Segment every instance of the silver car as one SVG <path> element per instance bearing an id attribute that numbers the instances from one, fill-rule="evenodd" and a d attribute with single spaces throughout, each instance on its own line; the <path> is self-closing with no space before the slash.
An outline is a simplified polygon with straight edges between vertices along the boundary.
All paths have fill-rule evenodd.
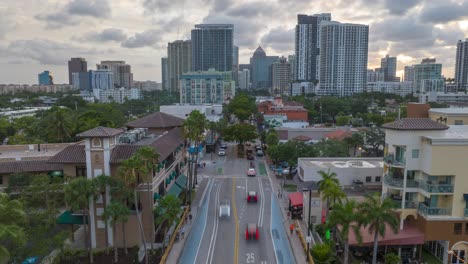
<path id="1" fill-rule="evenodd" d="M 230 205 L 228 201 L 226 200 L 222 202 L 219 208 L 219 217 L 230 217 Z"/>

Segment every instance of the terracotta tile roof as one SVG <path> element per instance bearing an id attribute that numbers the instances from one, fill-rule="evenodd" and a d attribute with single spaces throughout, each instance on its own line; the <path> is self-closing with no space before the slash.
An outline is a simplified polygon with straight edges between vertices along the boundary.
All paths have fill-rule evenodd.
<path id="1" fill-rule="evenodd" d="M 167 158 L 174 150 L 179 145 L 184 143 L 183 129 L 179 127 L 171 130 L 165 134 L 159 137 L 151 146 L 155 148 L 156 151 L 160 154 L 160 158 L 158 159 L 161 161 Z"/>
<path id="2" fill-rule="evenodd" d="M 352 132 L 351 131 L 335 130 L 337 131 L 330 132 L 324 135 L 326 136 L 323 137 L 330 139 L 338 140 L 340 141 L 348 137 L 350 137 L 352 136 Z"/>
<path id="3" fill-rule="evenodd" d="M 179 127 L 183 126 L 183 124 L 184 120 L 180 118 L 164 113 L 160 112 L 156 112 L 156 113 L 151 114 L 136 120 L 130 122 L 126 124 L 127 127 L 132 128 L 164 128 Z"/>
<path id="4" fill-rule="evenodd" d="M 105 127 L 100 126 L 83 132 L 76 135 L 76 137 L 83 137 L 81 138 L 88 137 L 110 137 L 118 135 L 124 132 L 123 130 Z"/>
<path id="5" fill-rule="evenodd" d="M 288 130 L 277 130 L 278 135 L 278 139 L 281 140 L 289 140 L 288 135 Z"/>
<path id="6" fill-rule="evenodd" d="M 300 135 L 295 137 L 294 136 L 293 140 L 300 141 L 308 141 L 312 139 L 312 138 L 309 137 L 304 135 Z"/>
<path id="7" fill-rule="evenodd" d="M 47 161 L 49 163 L 65 163 L 80 164 L 84 164 L 86 163 L 85 150 L 84 151 L 85 147 L 83 144 L 68 146 L 63 150 L 58 153 Z"/>
<path id="8" fill-rule="evenodd" d="M 0 162 L 0 174 L 10 173 L 31 172 L 46 172 L 59 170 L 63 170 L 63 164 L 50 164 L 45 160 L 27 160 L 23 161 L 18 161 Z"/>
<path id="9" fill-rule="evenodd" d="M 396 130 L 445 130 L 449 128 L 449 127 L 445 125 L 432 120 L 428 118 L 404 118 L 400 120 L 399 120 L 389 123 L 384 124 L 382 127 L 387 129 Z"/>

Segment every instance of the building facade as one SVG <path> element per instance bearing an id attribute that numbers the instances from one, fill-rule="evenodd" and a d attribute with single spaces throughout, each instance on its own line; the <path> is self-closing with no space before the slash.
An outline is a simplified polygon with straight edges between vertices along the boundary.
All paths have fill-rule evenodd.
<path id="1" fill-rule="evenodd" d="M 410 65 L 412 66 L 405 66 L 404 69 L 404 81 L 409 81 L 414 82 L 415 73 L 414 69 L 415 69 L 414 65 Z"/>
<path id="2" fill-rule="evenodd" d="M 413 93 L 413 86 L 412 82 L 389 82 L 380 81 L 376 82 L 367 82 L 366 85 L 366 92 L 376 92 L 387 93 L 396 94 L 403 97 Z"/>
<path id="3" fill-rule="evenodd" d="M 275 95 L 284 95 L 282 94 L 288 95 L 290 94 L 290 90 L 291 78 L 290 80 L 291 72 L 291 66 L 285 57 L 280 57 L 278 61 L 272 64 L 272 88 L 271 93 Z"/>
<path id="4" fill-rule="evenodd" d="M 158 90 L 162 90 L 162 84 L 155 81 L 152 81 L 148 80 L 146 81 L 134 81 L 134 88 L 140 89 L 144 91 L 151 91 Z"/>
<path id="5" fill-rule="evenodd" d="M 199 24 L 191 31 L 192 51 L 192 71 L 206 71 L 213 67 L 217 71 L 227 72 L 228 71 L 232 71 L 233 61 L 233 38 L 234 25 L 230 24 Z"/>
<path id="6" fill-rule="evenodd" d="M 90 73 L 88 72 L 73 72 L 72 75 L 72 86 L 76 89 L 84 91 L 92 91 L 91 86 Z"/>
<path id="7" fill-rule="evenodd" d="M 233 80 L 235 83 L 237 88 L 240 85 L 238 84 L 239 80 L 238 71 L 239 73 L 239 47 L 237 46 L 233 46 L 233 64 L 232 69 L 233 75 Z"/>
<path id="8" fill-rule="evenodd" d="M 161 57 L 161 77 L 162 89 L 164 90 L 168 90 L 168 59 L 167 57 L 163 57 L 162 59 Z"/>
<path id="9" fill-rule="evenodd" d="M 321 23 L 320 32 L 320 63 L 319 88 L 317 91 L 318 95 L 350 96 L 355 93 L 360 93 L 364 91 L 366 83 L 367 75 L 368 42 L 369 28 L 367 25 L 343 23 L 332 21 L 325 21 Z"/>
<path id="10" fill-rule="evenodd" d="M 121 104 L 129 100 L 137 100 L 142 98 L 141 91 L 140 89 L 136 88 L 130 88 L 132 89 L 125 88 L 121 87 L 123 88 L 115 88 L 103 90 L 99 89 L 95 89 L 94 88 L 93 93 L 96 99 L 103 103 L 108 103 L 115 102 Z"/>
<path id="11" fill-rule="evenodd" d="M 87 73 L 87 63 L 85 59 L 83 58 L 71 58 L 68 62 L 68 68 L 69 80 L 69 84 L 73 85 L 73 78 L 72 74 L 75 73 Z"/>
<path id="12" fill-rule="evenodd" d="M 238 81 L 239 79 L 238 85 L 241 90 L 246 90 L 250 89 L 250 70 L 248 69 L 244 69 L 241 71 L 239 71 L 238 76 Z"/>
<path id="13" fill-rule="evenodd" d="M 38 74 L 38 84 L 41 85 L 54 85 L 53 78 L 52 74 L 48 71 L 43 71 L 42 73 Z"/>
<path id="14" fill-rule="evenodd" d="M 74 90 L 73 86 L 68 84 L 64 84 L 42 85 L 35 85 L 15 84 L 0 84 L 0 94 L 13 94 L 23 92 L 40 92 L 55 93 L 59 92 L 64 93 Z"/>
<path id="15" fill-rule="evenodd" d="M 101 69 L 96 71 L 90 70 L 89 73 L 89 77 L 91 81 L 91 82 L 90 86 L 92 90 L 97 89 L 104 90 L 113 89 L 114 87 L 114 83 L 113 72 L 109 69 Z"/>
<path id="16" fill-rule="evenodd" d="M 391 57 L 388 55 L 385 56 L 387 57 L 381 58 L 381 63 L 380 72 L 383 73 L 384 77 L 384 81 L 389 82 L 398 82 L 399 78 L 396 77 L 397 59 L 396 57 Z"/>
<path id="17" fill-rule="evenodd" d="M 252 85 L 252 89 L 258 90 L 262 89 L 266 89 L 270 90 L 272 86 L 272 65 L 280 58 L 277 56 L 267 56 L 264 50 L 259 46 L 255 51 L 253 55 L 250 59 L 251 71 Z"/>
<path id="18" fill-rule="evenodd" d="M 205 104 L 222 104 L 224 101 L 225 77 L 222 72 L 211 70 L 212 71 L 196 72 L 192 72 L 186 73 L 181 75 L 179 83 L 180 93 L 180 104 L 192 104 L 196 105 Z"/>
<path id="19" fill-rule="evenodd" d="M 367 82 L 383 82 L 384 80 L 384 76 L 381 72 L 380 70 L 374 69 L 368 69 L 367 72 Z"/>
<path id="20" fill-rule="evenodd" d="M 322 14 L 306 15 L 298 14 L 298 22 L 296 26 L 295 33 L 295 81 L 305 81 L 314 82 L 319 79 L 318 74 L 319 70 L 320 40 L 321 39 L 320 30 L 321 23 L 325 21 L 331 21 L 331 13 L 324 13 Z"/>
<path id="21" fill-rule="evenodd" d="M 180 77 L 183 73 L 189 72 L 191 71 L 192 55 L 192 42 L 189 40 L 184 41 L 182 40 L 178 40 L 167 44 L 168 46 L 167 50 L 168 56 L 167 62 L 168 76 L 168 90 L 175 93 L 178 89 L 178 85 Z"/>
<path id="22" fill-rule="evenodd" d="M 455 251 L 460 256 L 468 256 L 468 244 L 466 240 L 468 233 L 468 181 L 466 175 L 466 162 L 464 158 L 468 153 L 468 126 L 448 126 L 427 118 L 406 118 L 383 125 L 385 132 L 384 180 L 382 189 L 383 197 L 388 197 L 394 201 L 398 208 L 400 219 L 400 231 L 404 232 L 403 228 L 407 223 L 412 222 L 424 233 L 425 247 L 443 263 L 459 263 L 454 256 L 449 254 L 450 250 Z"/>
<path id="23" fill-rule="evenodd" d="M 460 40 L 457 42 L 457 46 L 455 66 L 455 81 L 458 90 L 468 90 L 468 38 L 464 40 L 464 41 Z"/>
<path id="24" fill-rule="evenodd" d="M 442 69 L 442 64 L 436 63 L 436 59 L 432 59 L 426 58 L 419 64 L 414 65 L 414 93 L 424 93 L 424 88 L 430 88 L 432 85 L 432 81 L 424 81 L 427 80 L 437 80 L 439 81 L 434 81 L 436 85 L 438 83 L 442 85 L 442 87 L 435 87 L 434 90 L 438 90 L 443 91 L 443 86 L 444 80 L 441 75 Z"/>
<path id="25" fill-rule="evenodd" d="M 128 88 L 132 88 L 133 86 L 133 74 L 131 71 L 131 66 L 125 63 L 125 61 L 101 61 L 101 63 L 96 65 L 98 70 L 103 69 L 111 70 L 113 74 L 113 87 L 116 88 L 122 88 L 120 87 Z"/>
<path id="26" fill-rule="evenodd" d="M 447 125 L 468 125 L 468 108 L 464 107 L 460 107 L 462 108 L 433 108 L 429 109 L 428 114 L 429 114 L 429 118 L 437 122 Z"/>

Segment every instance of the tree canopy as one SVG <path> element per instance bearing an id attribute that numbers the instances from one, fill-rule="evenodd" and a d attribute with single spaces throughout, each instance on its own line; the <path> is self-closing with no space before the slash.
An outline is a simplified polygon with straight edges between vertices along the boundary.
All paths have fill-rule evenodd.
<path id="1" fill-rule="evenodd" d="M 257 108 L 255 103 L 255 99 L 254 97 L 250 97 L 246 94 L 241 92 L 242 93 L 237 94 L 233 99 L 227 106 L 227 108 L 228 112 L 238 118 L 241 122 L 247 120 L 251 115 L 256 113 L 257 112 Z"/>

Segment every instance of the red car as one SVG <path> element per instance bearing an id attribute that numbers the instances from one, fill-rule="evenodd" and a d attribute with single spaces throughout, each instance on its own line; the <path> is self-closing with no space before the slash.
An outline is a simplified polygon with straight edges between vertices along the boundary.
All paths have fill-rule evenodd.
<path id="1" fill-rule="evenodd" d="M 247 198 L 247 202 L 258 202 L 258 197 L 256 192 L 254 191 L 249 191 L 248 194 Z"/>
<path id="2" fill-rule="evenodd" d="M 246 240 L 254 239 L 255 240 L 259 240 L 259 230 L 256 224 L 254 223 L 249 223 L 246 228 Z"/>
<path id="3" fill-rule="evenodd" d="M 247 176 L 254 176 L 252 177 L 256 176 L 256 172 L 254 168 L 249 168 L 247 172 Z"/>

